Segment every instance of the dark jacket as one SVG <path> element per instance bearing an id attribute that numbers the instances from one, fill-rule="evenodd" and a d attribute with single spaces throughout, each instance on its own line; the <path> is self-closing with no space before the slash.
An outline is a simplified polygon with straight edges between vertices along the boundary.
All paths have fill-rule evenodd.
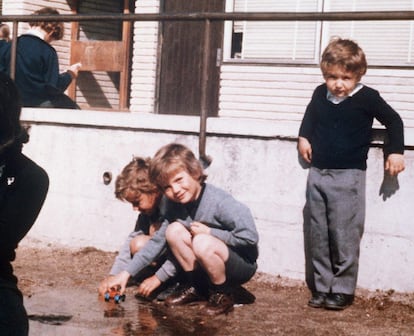
<path id="1" fill-rule="evenodd" d="M 22 34 L 17 41 L 16 69 L 15 78 L 15 82 L 20 92 L 23 106 L 32 107 L 36 107 L 47 101 L 52 101 L 65 92 L 72 80 L 72 78 L 69 72 L 59 73 L 59 69 L 58 56 L 56 50 L 49 44 L 40 38 L 30 34 Z M 10 75 L 10 54 L 11 42 L 0 42 L 0 69 Z"/>
<path id="2" fill-rule="evenodd" d="M 16 287 L 17 280 L 13 273 L 13 269 L 11 263 L 15 258 L 15 251 L 20 241 L 27 233 L 34 223 L 44 202 L 48 190 L 49 182 L 47 173 L 34 162 L 18 151 L 18 152 L 5 158 L 0 155 L 0 265 L 0 287 Z"/>

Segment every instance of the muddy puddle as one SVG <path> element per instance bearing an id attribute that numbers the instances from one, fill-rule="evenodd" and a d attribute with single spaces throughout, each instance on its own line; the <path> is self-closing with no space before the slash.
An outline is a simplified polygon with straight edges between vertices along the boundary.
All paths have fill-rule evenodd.
<path id="1" fill-rule="evenodd" d="M 185 308 L 167 308 L 160 302 L 154 303 L 136 298 L 133 294 L 127 295 L 125 300 L 118 303 L 112 301 L 106 302 L 102 299 L 98 298 L 97 294 L 76 289 L 71 289 L 55 291 L 54 290 L 38 292 L 30 297 L 25 297 L 25 306 L 29 316 L 30 330 L 30 336 L 78 335 L 76 336 L 115 335 L 129 336 L 136 335 L 186 335 L 211 336 L 216 334 L 223 322 L 220 318 L 212 319 L 207 319 L 203 316 L 201 304 Z"/>

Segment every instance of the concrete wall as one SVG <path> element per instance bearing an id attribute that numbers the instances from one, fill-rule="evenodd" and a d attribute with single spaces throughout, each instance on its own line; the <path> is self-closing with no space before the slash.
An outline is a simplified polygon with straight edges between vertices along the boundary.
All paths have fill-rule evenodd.
<path id="1" fill-rule="evenodd" d="M 41 244 L 58 243 L 73 247 L 93 246 L 105 250 L 117 250 L 133 226 L 137 215 L 128 204 L 116 200 L 113 194 L 115 184 L 104 185 L 102 174 L 107 171 L 116 176 L 133 155 L 152 156 L 160 146 L 173 141 L 183 142 L 198 153 L 198 118 L 192 117 L 159 116 L 151 114 L 108 113 L 79 111 L 36 110 L 25 109 L 22 118 L 32 123 L 31 140 L 23 150 L 48 171 L 51 182 L 48 197 L 37 222 L 23 243 L 37 242 Z M 268 121 L 217 118 L 208 120 L 207 154 L 214 158 L 208 170 L 208 181 L 229 191 L 252 209 L 260 235 L 259 271 L 304 280 L 304 265 L 302 223 L 302 210 L 305 199 L 305 184 L 307 171 L 298 164 L 295 137 L 298 124 L 289 125 Z M 407 169 L 399 178 L 399 190 L 391 197 L 385 200 L 378 194 L 383 177 L 382 162 L 382 152 L 380 148 L 371 148 L 369 158 L 367 197 L 367 217 L 365 233 L 362 244 L 359 286 L 371 289 L 393 289 L 399 291 L 414 291 L 412 267 L 414 263 L 414 230 L 410 205 L 414 196 L 413 151 L 406 151 Z"/>

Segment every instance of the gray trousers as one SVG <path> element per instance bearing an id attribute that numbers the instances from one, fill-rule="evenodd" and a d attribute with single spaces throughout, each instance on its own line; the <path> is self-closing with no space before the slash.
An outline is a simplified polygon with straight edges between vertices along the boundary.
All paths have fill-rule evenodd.
<path id="1" fill-rule="evenodd" d="M 306 281 L 309 288 L 312 292 L 317 291 L 327 293 L 333 293 L 354 294 L 356 286 L 358 272 L 360 244 L 364 228 L 365 212 L 365 198 L 366 172 L 358 169 L 319 169 L 311 167 L 308 175 L 306 195 L 306 205 L 304 211 L 304 235 L 306 266 Z"/>

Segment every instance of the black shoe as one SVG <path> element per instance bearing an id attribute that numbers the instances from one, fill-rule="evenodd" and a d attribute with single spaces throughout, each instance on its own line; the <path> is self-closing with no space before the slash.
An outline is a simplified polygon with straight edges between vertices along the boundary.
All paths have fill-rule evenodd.
<path id="1" fill-rule="evenodd" d="M 181 286 L 173 293 L 166 298 L 164 303 L 168 306 L 173 306 L 182 305 L 198 301 L 201 301 L 205 299 L 200 295 L 198 291 L 195 287 L 187 285 L 183 286 Z"/>
<path id="2" fill-rule="evenodd" d="M 325 306 L 325 301 L 328 295 L 327 293 L 319 292 L 313 292 L 312 295 L 311 299 L 308 302 L 308 306 L 315 308 L 321 308 Z"/>
<path id="3" fill-rule="evenodd" d="M 325 301 L 325 306 L 323 306 L 327 309 L 334 310 L 342 310 L 349 306 L 353 303 L 354 299 L 354 295 L 345 294 L 339 293 L 329 293 Z"/>
<path id="4" fill-rule="evenodd" d="M 234 301 L 231 295 L 226 293 L 216 292 L 210 295 L 207 305 L 205 307 L 205 313 L 208 315 L 215 315 L 224 314 L 229 312 L 233 310 L 234 305 Z"/>
<path id="5" fill-rule="evenodd" d="M 155 297 L 157 301 L 165 301 L 167 297 L 168 297 L 177 291 L 178 287 L 179 287 L 179 283 L 175 282 L 164 286 L 156 293 Z"/>
<path id="6" fill-rule="evenodd" d="M 232 290 L 232 296 L 235 304 L 250 304 L 254 303 L 256 299 L 255 295 L 248 290 L 242 286 L 241 285 L 236 287 Z"/>

